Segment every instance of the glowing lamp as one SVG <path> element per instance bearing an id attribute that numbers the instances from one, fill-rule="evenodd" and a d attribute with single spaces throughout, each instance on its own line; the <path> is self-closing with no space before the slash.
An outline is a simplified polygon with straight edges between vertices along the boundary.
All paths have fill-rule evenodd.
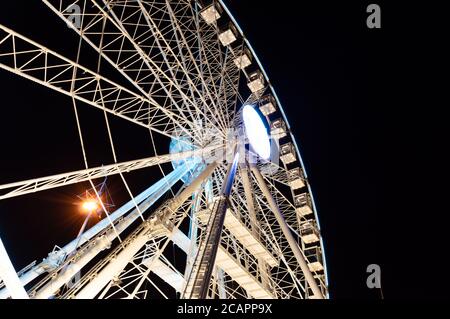
<path id="1" fill-rule="evenodd" d="M 243 108 L 243 118 L 245 129 L 249 142 L 252 147 L 261 158 L 267 160 L 270 156 L 270 142 L 268 134 L 265 126 L 263 121 L 261 117 L 255 109 L 250 105 L 245 105 Z"/>
<path id="2" fill-rule="evenodd" d="M 87 200 L 82 203 L 82 210 L 86 212 L 90 212 L 94 211 L 98 209 L 98 205 L 97 201 L 93 200 Z"/>

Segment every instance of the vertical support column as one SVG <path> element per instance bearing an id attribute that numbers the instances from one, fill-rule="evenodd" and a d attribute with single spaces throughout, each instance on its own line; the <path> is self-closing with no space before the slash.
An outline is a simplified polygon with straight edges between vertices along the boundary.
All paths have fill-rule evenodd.
<path id="1" fill-rule="evenodd" d="M 247 205 L 248 210 L 251 223 L 251 231 L 255 238 L 259 238 L 258 227 L 257 228 L 258 223 L 253 198 L 252 186 L 249 179 L 247 163 L 241 163 L 240 166 L 240 171 L 242 179 Z"/>
<path id="2" fill-rule="evenodd" d="M 233 162 L 229 165 L 221 191 L 221 195 L 215 204 L 210 216 L 206 232 L 206 236 L 201 246 L 186 286 L 185 290 L 183 294 L 183 298 L 196 299 L 206 299 L 209 288 L 209 285 L 214 268 L 217 252 L 221 237 L 225 216 L 228 205 L 228 199 L 233 183 L 239 159 L 239 153 L 235 153 Z"/>
<path id="3" fill-rule="evenodd" d="M 288 242 L 290 247 L 294 254 L 308 283 L 311 288 L 316 299 L 322 299 L 324 298 L 311 272 L 308 267 L 307 263 L 300 249 L 287 224 L 283 216 L 271 194 L 265 182 L 263 177 L 256 166 L 252 165 L 251 169 L 256 178 L 258 184 L 260 188 L 267 200 L 279 224 L 282 231 Z"/>
<path id="4" fill-rule="evenodd" d="M 213 193 L 212 184 L 209 178 L 204 184 L 204 190 L 200 190 L 196 192 L 193 196 L 193 205 L 191 211 L 191 218 L 189 232 L 190 243 L 189 250 L 187 254 L 186 268 L 184 274 L 184 278 L 189 278 L 194 263 L 198 252 L 197 240 L 198 230 L 198 222 L 196 216 L 197 211 L 198 211 L 202 194 L 204 192 L 205 199 L 208 206 L 213 204 Z M 214 273 L 214 285 L 213 291 L 217 288 L 219 299 L 226 299 L 225 283 L 224 278 L 224 271 L 216 265 Z M 214 298 L 214 294 L 210 294 L 209 298 Z"/>
<path id="5" fill-rule="evenodd" d="M 0 279 L 2 279 L 5 285 L 5 286 L 12 298 L 17 299 L 29 299 L 29 297 L 21 283 L 13 266 L 10 260 L 6 250 L 0 237 Z"/>
<path id="6" fill-rule="evenodd" d="M 260 239 L 260 233 L 258 227 L 259 223 L 257 218 L 256 213 L 253 196 L 253 190 L 252 185 L 250 181 L 249 176 L 248 163 L 244 162 L 240 164 L 240 171 L 242 179 L 244 190 L 246 200 L 250 219 L 251 223 L 251 231 L 254 237 L 258 240 Z M 261 275 L 262 283 L 265 289 L 270 290 L 270 284 L 269 275 L 268 271 L 267 266 L 263 259 L 258 258 L 258 268 Z"/>
<path id="7" fill-rule="evenodd" d="M 226 299 L 226 292 L 225 287 L 224 272 L 221 268 L 217 267 L 216 268 L 216 279 L 218 287 L 219 297 L 221 299 Z"/>
<path id="8" fill-rule="evenodd" d="M 149 240 L 148 235 L 143 235 L 143 241 L 141 237 L 132 238 L 133 232 L 129 237 L 131 242 L 127 245 L 132 248 L 126 248 L 113 258 L 111 258 L 109 263 L 98 273 L 94 279 L 84 286 L 76 296 L 77 299 L 90 299 L 95 297 L 108 283 L 116 275 L 133 259 L 133 257 Z M 217 166 L 216 162 L 210 164 L 176 197 L 168 201 L 163 205 L 163 209 L 152 215 L 158 217 L 160 223 L 164 225 L 164 221 L 176 212 L 183 204 L 202 184 L 213 172 Z M 155 255 L 154 258 L 159 258 L 159 255 Z"/>
<path id="9" fill-rule="evenodd" d="M 168 191 L 171 187 L 187 173 L 191 167 L 191 165 L 181 165 L 169 174 L 138 195 L 133 199 L 129 201 L 110 215 L 110 218 L 113 222 L 128 213 L 129 213 L 128 218 L 130 223 L 139 217 L 139 213 L 136 209 L 132 210 L 135 206 L 134 203 L 140 203 L 139 207 L 142 212 L 146 210 Z M 83 236 L 76 238 L 62 248 L 51 257 L 57 260 L 64 259 L 64 255 L 71 255 L 76 249 L 96 236 L 111 225 L 109 221 L 106 217 L 84 232 Z M 20 277 L 20 280 L 23 286 L 24 286 L 44 273 L 48 271 L 47 266 L 47 261 L 45 258 L 43 261 L 26 272 Z M 4 288 L 0 290 L 0 299 L 4 299 L 10 296 L 9 292 Z"/>
<path id="10" fill-rule="evenodd" d="M 187 251 L 186 266 L 184 276 L 186 278 L 188 277 L 192 269 L 193 264 L 198 250 L 197 244 L 198 228 L 198 223 L 196 215 L 200 203 L 200 199 L 202 195 L 202 190 L 199 190 L 192 195 L 192 200 L 193 204 L 191 208 L 191 217 L 188 236 L 190 240 L 190 244 L 188 252 Z"/>

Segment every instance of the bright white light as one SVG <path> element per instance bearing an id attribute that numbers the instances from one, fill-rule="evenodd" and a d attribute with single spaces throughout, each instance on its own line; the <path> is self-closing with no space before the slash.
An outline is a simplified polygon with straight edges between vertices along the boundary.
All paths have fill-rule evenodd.
<path id="1" fill-rule="evenodd" d="M 95 211 L 98 207 L 97 201 L 91 200 L 89 200 L 82 203 L 82 209 L 85 211 L 90 212 Z"/>
<path id="2" fill-rule="evenodd" d="M 262 119 L 256 110 L 250 105 L 245 105 L 243 109 L 243 119 L 247 136 L 252 147 L 257 153 L 260 157 L 266 160 L 270 158 L 270 141 L 267 132 L 266 128 Z"/>

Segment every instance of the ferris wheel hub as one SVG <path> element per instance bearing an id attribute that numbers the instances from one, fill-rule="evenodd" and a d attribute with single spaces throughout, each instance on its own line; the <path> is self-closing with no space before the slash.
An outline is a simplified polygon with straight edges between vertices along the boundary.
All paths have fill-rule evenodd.
<path id="1" fill-rule="evenodd" d="M 180 179 L 186 184 L 190 184 L 204 169 L 206 167 L 204 163 L 201 163 L 201 157 L 195 156 L 184 159 L 176 160 L 171 161 L 173 168 L 176 169 L 181 166 L 186 165 L 190 165 L 192 168 Z M 169 147 L 170 154 L 173 154 L 183 152 L 192 151 L 198 148 L 194 144 L 189 136 L 185 135 L 181 135 L 172 137 Z"/>

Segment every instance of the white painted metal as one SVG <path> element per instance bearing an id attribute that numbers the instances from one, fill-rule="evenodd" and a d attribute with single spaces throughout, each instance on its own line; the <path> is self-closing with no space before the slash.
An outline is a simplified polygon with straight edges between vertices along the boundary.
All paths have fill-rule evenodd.
<path id="1" fill-rule="evenodd" d="M 273 298 L 273 296 L 262 283 L 257 280 L 236 258 L 229 253 L 223 245 L 219 245 L 216 260 L 216 266 L 225 271 L 227 275 L 231 276 L 233 280 L 240 284 L 247 292 L 251 296 L 254 298 Z M 190 244 L 190 239 L 177 229 L 173 235 L 172 233 L 172 238 L 175 244 L 187 252 Z"/>
<path id="2" fill-rule="evenodd" d="M 28 299 L 29 297 L 24 288 L 17 275 L 13 265 L 10 260 L 6 250 L 0 237 L 0 279 L 2 279 L 5 285 L 5 289 L 7 289 L 12 298 L 17 299 Z"/>
<path id="3" fill-rule="evenodd" d="M 176 271 L 165 263 L 158 258 L 154 261 L 150 258 L 148 258 L 141 263 L 147 267 L 151 266 L 151 271 L 166 282 L 171 286 L 178 292 L 181 292 L 185 283 L 184 276 L 180 273 Z"/>
<path id="4" fill-rule="evenodd" d="M 268 291 L 266 289 L 261 282 L 249 274 L 249 272 L 226 251 L 222 248 L 220 248 L 217 255 L 216 260 L 216 264 L 222 269 L 230 276 L 242 287 L 243 287 L 250 296 L 257 299 L 272 299 L 273 295 Z"/>
<path id="5" fill-rule="evenodd" d="M 248 227 L 247 227 L 237 218 L 232 210 L 228 209 L 225 218 L 224 225 L 236 239 L 244 245 L 255 257 L 263 259 L 267 263 L 272 267 L 278 265 L 278 262 L 275 258 L 263 245 L 259 240 L 259 238 L 255 236 Z M 208 223 L 209 216 L 210 210 L 203 210 L 198 213 L 197 216 L 201 223 L 205 225 Z"/>
<path id="6" fill-rule="evenodd" d="M 139 0 L 43 0 L 44 4 L 78 34 L 80 38 L 98 53 L 99 60 L 107 61 L 129 84 L 122 86 L 102 76 L 99 62 L 97 71 L 92 71 L 28 39 L 0 25 L 0 59 L 0 68 L 69 96 L 74 100 L 93 106 L 106 113 L 122 118 L 147 129 L 152 133 L 169 137 L 188 137 L 200 153 L 210 149 L 222 150 L 223 145 L 232 141 L 228 131 L 239 126 L 238 109 L 245 104 L 259 105 L 265 116 L 281 111 L 283 117 L 272 123 L 272 136 L 294 144 L 282 155 L 280 166 L 274 163 L 258 163 L 257 184 L 268 183 L 261 193 L 248 175 L 238 175 L 229 198 L 230 208 L 226 214 L 207 298 L 310 298 L 310 286 L 318 297 L 317 288 L 327 297 L 326 264 L 324 259 L 320 232 L 305 232 L 304 206 L 295 201 L 298 190 L 306 186 L 309 214 L 319 224 L 306 175 L 292 179 L 292 168 L 302 170 L 301 157 L 278 99 L 256 55 L 222 1 L 213 1 L 213 7 L 204 8 L 199 1 Z M 143 221 L 126 241 L 115 240 L 116 236 L 136 221 L 142 211 L 150 207 L 156 197 L 169 188 L 159 185 L 153 196 L 135 197 L 123 209 L 110 215 L 116 232 L 106 220 L 86 232 L 75 258 L 65 259 L 66 253 L 75 249 L 71 243 L 56 251 L 42 263 L 21 272 L 20 279 L 24 285 L 48 270 L 53 273 L 31 289 L 32 296 L 40 298 L 54 297 L 71 298 L 148 298 L 144 283 L 150 283 L 163 298 L 169 296 L 149 278 L 150 272 L 158 275 L 177 291 L 182 291 L 203 235 L 208 227 L 206 217 L 214 197 L 218 197 L 225 177 L 225 165 L 216 163 L 217 169 L 211 173 L 205 185 L 186 186 L 147 221 Z M 111 165 L 106 168 L 95 168 L 0 186 L 0 199 L 76 183 L 152 165 L 158 165 L 178 158 L 158 155 L 153 158 Z M 186 253 L 188 267 L 183 275 L 164 258 L 163 253 L 172 243 Z M 185 217 L 192 218 L 190 238 L 177 228 Z M 84 275 L 72 287 L 61 289 L 80 268 Z M 292 232 L 307 245 L 317 244 L 315 251 L 308 246 L 293 247 Z M 74 25 L 73 4 L 80 7 L 81 26 Z M 107 257 L 97 261 L 98 253 L 111 245 L 115 247 Z M 241 97 L 247 95 L 239 81 L 245 81 L 252 93 L 246 101 Z M 216 25 L 220 16 L 223 21 L 230 17 L 232 23 L 220 28 Z M 275 99 L 266 104 L 263 96 L 269 88 Z M 278 190 L 279 183 L 291 187 L 291 194 Z M 254 61 L 260 69 L 250 74 L 246 72 Z M 311 270 L 320 287 L 311 285 Z M 97 263 L 92 267 L 85 267 L 94 259 Z M 191 197 L 194 188 L 198 190 L 198 195 Z M 301 260 L 307 251 L 309 260 Z"/>
<path id="7" fill-rule="evenodd" d="M 171 118 L 176 123 L 187 123 L 186 119 L 158 104 L 150 95 L 139 95 L 124 87 L 80 65 L 41 45 L 0 24 L 0 57 L 4 58 L 0 64 L 1 68 L 81 101 L 119 117 L 168 136 L 166 117 Z M 70 87 L 75 74 L 75 88 Z M 22 61 L 19 65 L 16 61 Z M 28 59 L 23 61 L 24 56 Z"/>
<path id="8" fill-rule="evenodd" d="M 131 244 L 130 244 L 119 254 L 115 257 L 114 262 L 109 263 L 107 267 L 97 276 L 77 295 L 77 299 L 91 299 L 95 297 L 104 285 L 111 280 L 113 276 L 119 273 L 139 250 L 149 241 L 149 237 L 146 233 L 144 228 L 142 232 L 137 235 Z"/>
<path id="9" fill-rule="evenodd" d="M 314 297 L 318 299 L 323 299 L 323 295 L 317 283 L 308 267 L 307 261 L 306 260 L 291 232 L 282 215 L 268 188 L 265 183 L 263 178 L 256 167 L 252 165 L 251 169 L 257 180 L 259 185 L 271 207 L 274 214 L 285 236 L 288 241 L 291 248 L 305 276 L 307 281 L 314 293 Z"/>
<path id="10" fill-rule="evenodd" d="M 235 178 L 239 161 L 239 152 L 236 152 L 236 146 L 233 146 L 233 161 L 228 164 L 227 172 L 223 180 L 219 197 L 211 207 L 211 211 L 208 223 L 204 229 L 204 234 L 203 239 L 200 243 L 197 254 L 193 263 L 191 270 L 186 279 L 186 286 L 181 297 L 185 299 L 203 299 L 208 297 L 210 289 L 210 283 L 215 271 L 215 263 L 218 247 L 221 241 L 225 218 L 229 202 L 229 198 Z"/>
<path id="11" fill-rule="evenodd" d="M 260 227 L 260 223 L 257 216 L 255 207 L 254 198 L 254 194 L 252 185 L 249 176 L 249 172 L 248 165 L 246 162 L 240 164 L 240 175 L 242 183 L 244 190 L 245 199 L 247 206 L 250 222 L 251 235 L 259 241 L 261 236 Z M 278 265 L 279 261 L 275 259 L 275 264 L 271 264 L 267 262 L 267 256 L 265 259 L 262 255 L 258 260 L 259 271 L 261 275 L 261 279 L 263 284 L 266 289 L 270 289 L 270 276 L 268 272 L 267 265 L 268 264 L 273 267 L 273 266 Z"/>
<path id="12" fill-rule="evenodd" d="M 210 156 L 210 152 L 221 148 L 219 146 L 213 146 L 191 151 L 162 155 L 131 161 L 121 163 L 117 163 L 104 166 L 86 169 L 39 178 L 6 184 L 0 186 L 0 190 L 14 189 L 0 196 L 0 200 L 35 192 L 82 182 L 116 174 L 129 172 L 135 170 L 158 165 L 163 163 L 198 157 L 207 160 Z"/>
<path id="13" fill-rule="evenodd" d="M 162 226 L 167 227 L 166 221 L 168 221 L 170 217 L 187 199 L 209 176 L 217 166 L 217 163 L 212 163 L 188 186 L 176 197 L 168 201 L 159 211 L 154 214 L 150 220 L 150 223 L 138 235 L 134 235 L 136 239 L 136 242 L 132 236 L 130 239 L 130 244 L 117 255 L 110 259 L 110 261 L 106 267 L 99 273 L 77 294 L 76 298 L 79 299 L 94 298 L 107 283 L 125 267 L 132 258 L 154 235 L 157 230 L 157 226 L 154 226 L 158 220 Z M 177 242 L 177 231 L 172 239 L 173 241 Z M 181 248 L 186 251 L 188 248 L 189 243 L 186 243 L 187 246 Z M 146 234 L 150 229 L 151 235 Z"/>
<path id="14" fill-rule="evenodd" d="M 273 95 L 281 113 L 286 122 L 287 129 L 288 129 L 290 138 L 294 144 L 298 157 L 301 166 L 304 170 L 304 177 L 307 178 L 307 174 L 300 151 L 295 138 L 292 130 L 286 115 L 284 111 L 280 100 L 272 84 L 268 80 L 268 91 Z M 222 7 L 236 27 L 245 44 L 250 51 L 254 58 L 257 65 L 261 71 L 264 75 L 266 79 L 269 79 L 263 65 L 256 54 L 252 46 L 249 41 L 245 37 L 243 32 L 239 24 L 236 20 L 233 15 L 222 0 L 218 0 L 218 1 Z M 322 248 L 322 253 L 324 264 L 324 270 L 323 281 L 325 289 L 326 296 L 328 297 L 328 292 L 326 288 L 328 285 L 328 279 L 326 265 L 326 256 L 324 248 L 323 239 L 320 239 L 320 244 Z M 307 185 L 307 189 L 310 194 L 314 212 L 314 216 L 320 231 L 320 224 L 317 209 L 314 200 L 312 191 L 308 182 Z"/>
<path id="15" fill-rule="evenodd" d="M 40 263 L 25 272 L 19 277 L 22 285 L 25 285 L 44 273 L 51 271 L 60 266 L 67 256 L 71 255 L 77 247 L 83 245 L 110 226 L 110 221 L 106 217 L 83 233 L 80 239 L 74 239 L 62 248 L 52 252 Z M 111 214 L 110 218 L 113 223 L 123 216 L 135 207 L 135 203 L 140 204 L 141 213 L 151 206 L 191 169 L 191 165 L 186 165 L 180 166 L 164 178 L 153 185 L 122 206 Z M 127 221 L 133 221 L 137 219 L 140 214 L 135 208 L 130 214 Z M 4 299 L 9 296 L 9 292 L 5 288 L 0 290 L 0 299 Z"/>

